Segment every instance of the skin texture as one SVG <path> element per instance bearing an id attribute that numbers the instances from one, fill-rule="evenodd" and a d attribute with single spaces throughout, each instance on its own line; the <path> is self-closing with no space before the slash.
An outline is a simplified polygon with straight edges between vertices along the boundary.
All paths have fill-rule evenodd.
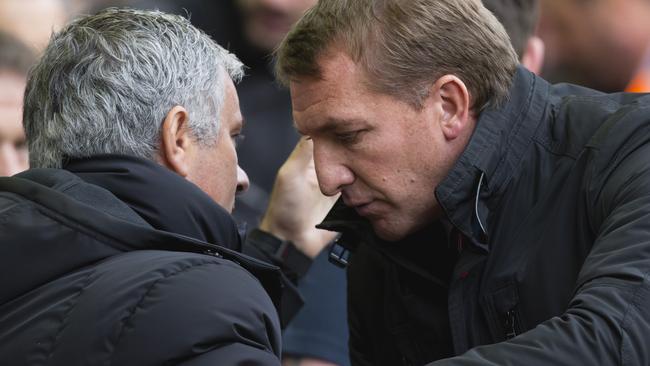
<path id="1" fill-rule="evenodd" d="M 236 91 L 233 82 L 228 78 L 226 82 L 226 94 L 220 118 L 221 124 L 219 133 L 214 144 L 208 147 L 198 143 L 192 135 L 188 126 L 189 120 L 189 114 L 182 105 L 172 108 L 163 122 L 161 145 L 161 151 L 159 159 L 161 163 L 198 186 L 216 202 L 230 212 L 234 209 L 235 195 L 248 189 L 249 183 L 247 175 L 238 165 L 236 149 L 236 139 L 240 135 L 243 123 Z"/>
<path id="2" fill-rule="evenodd" d="M 549 69 L 562 71 L 560 77 L 591 87 L 610 92 L 623 90 L 637 70 L 650 44 L 650 2 L 643 0 L 542 0 L 539 34 L 546 44 L 547 54 L 546 62 Z"/>
<path id="3" fill-rule="evenodd" d="M 238 0 L 238 5 L 242 13 L 245 34 L 247 39 L 253 44 L 259 48 L 266 51 L 271 51 L 279 44 L 291 27 L 302 15 L 307 9 L 316 4 L 316 0 Z"/>
<path id="4" fill-rule="evenodd" d="M 296 78 L 290 85 L 296 127 L 300 133 L 312 139 L 316 173 L 321 191 L 329 197 L 341 193 L 345 204 L 369 220 L 378 236 L 386 240 L 395 241 L 425 226 L 443 214 L 434 196 L 434 189 L 444 178 L 467 144 L 476 122 L 470 108 L 470 99 L 466 86 L 457 77 L 449 75 L 442 76 L 431 87 L 421 110 L 395 97 L 370 91 L 366 86 L 362 68 L 342 51 L 332 47 L 319 60 L 323 78 Z"/>
<path id="5" fill-rule="evenodd" d="M 25 78 L 12 73 L 0 71 L 0 176 L 11 176 L 24 170 L 28 169 L 28 153 L 25 141 L 25 136 L 22 124 L 22 107 L 23 93 L 25 86 Z"/>

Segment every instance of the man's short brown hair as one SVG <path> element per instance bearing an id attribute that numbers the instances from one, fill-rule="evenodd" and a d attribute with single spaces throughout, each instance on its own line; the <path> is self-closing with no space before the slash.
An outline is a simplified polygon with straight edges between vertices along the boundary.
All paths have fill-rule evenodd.
<path id="1" fill-rule="evenodd" d="M 320 0 L 293 28 L 278 48 L 276 69 L 279 80 L 287 85 L 291 79 L 299 77 L 320 77 L 318 58 L 328 49 L 339 47 L 364 68 L 368 87 L 373 90 L 392 95 L 420 108 L 432 84 L 442 75 L 453 74 L 460 78 L 468 87 L 474 108 L 481 108 L 490 103 L 499 103 L 506 98 L 518 61 L 504 28 L 492 14 L 482 5 L 480 0 Z"/>

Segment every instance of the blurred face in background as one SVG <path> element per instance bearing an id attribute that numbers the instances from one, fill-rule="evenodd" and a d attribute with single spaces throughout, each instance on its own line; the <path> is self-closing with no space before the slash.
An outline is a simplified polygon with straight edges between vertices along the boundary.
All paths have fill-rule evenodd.
<path id="1" fill-rule="evenodd" d="M 68 10 L 62 0 L 0 0 L 0 30 L 4 31 L 15 36 L 28 46 L 36 50 L 40 50 L 44 49 L 48 42 L 53 31 L 59 29 L 66 23 L 68 16 Z"/>
<path id="2" fill-rule="evenodd" d="M 13 73 L 0 70 L 0 176 L 11 176 L 24 170 L 28 169 L 28 155 L 22 123 L 22 108 L 23 94 L 25 86 L 25 79 Z"/>
<path id="3" fill-rule="evenodd" d="M 316 4 L 317 0 L 237 0 L 238 5 L 242 13 L 243 18 L 244 30 L 247 40 L 260 49 L 267 51 L 271 51 L 279 44 L 291 27 L 302 15 L 306 10 Z"/>
<path id="4" fill-rule="evenodd" d="M 648 46 L 650 31 L 649 25 L 650 3 L 646 0 L 542 0 L 539 34 L 546 44 L 547 55 L 546 64 L 554 74 L 548 76 L 555 81 L 571 81 L 604 91 L 613 92 L 623 90 L 637 70 Z"/>

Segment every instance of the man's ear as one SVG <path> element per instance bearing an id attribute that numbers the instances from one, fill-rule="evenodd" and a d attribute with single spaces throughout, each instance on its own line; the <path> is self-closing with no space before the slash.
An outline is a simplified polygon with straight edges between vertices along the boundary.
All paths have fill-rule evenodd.
<path id="1" fill-rule="evenodd" d="M 542 69 L 545 53 L 545 45 L 542 39 L 536 36 L 531 36 L 526 43 L 526 47 L 522 56 L 521 63 L 522 65 L 532 72 L 539 75 Z"/>
<path id="2" fill-rule="evenodd" d="M 159 157 L 162 164 L 183 177 L 187 177 L 190 169 L 188 155 L 192 146 L 192 138 L 190 134 L 189 123 L 189 115 L 185 108 L 181 106 L 174 106 L 168 113 L 163 121 L 161 130 L 160 155 Z"/>
<path id="3" fill-rule="evenodd" d="M 440 117 L 439 122 L 445 139 L 449 140 L 453 140 L 463 135 L 466 135 L 467 129 L 474 128 L 472 123 L 473 118 L 470 109 L 471 103 L 469 93 L 464 83 L 457 77 L 453 75 L 444 75 L 434 83 L 432 92 L 435 92 L 438 96 Z"/>

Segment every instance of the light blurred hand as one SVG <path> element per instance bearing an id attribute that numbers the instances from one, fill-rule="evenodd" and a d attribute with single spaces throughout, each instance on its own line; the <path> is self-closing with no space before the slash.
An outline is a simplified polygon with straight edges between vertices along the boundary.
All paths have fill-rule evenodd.
<path id="1" fill-rule="evenodd" d="M 294 150 L 278 172 L 267 210 L 261 223 L 260 229 L 270 233 L 283 240 L 291 240 L 297 249 L 313 259 L 330 242 L 334 239 L 336 233 L 314 228 L 317 224 L 321 222 L 336 201 L 339 196 L 327 197 L 320 192 L 317 180 L 313 158 L 313 144 L 303 136 Z"/>

